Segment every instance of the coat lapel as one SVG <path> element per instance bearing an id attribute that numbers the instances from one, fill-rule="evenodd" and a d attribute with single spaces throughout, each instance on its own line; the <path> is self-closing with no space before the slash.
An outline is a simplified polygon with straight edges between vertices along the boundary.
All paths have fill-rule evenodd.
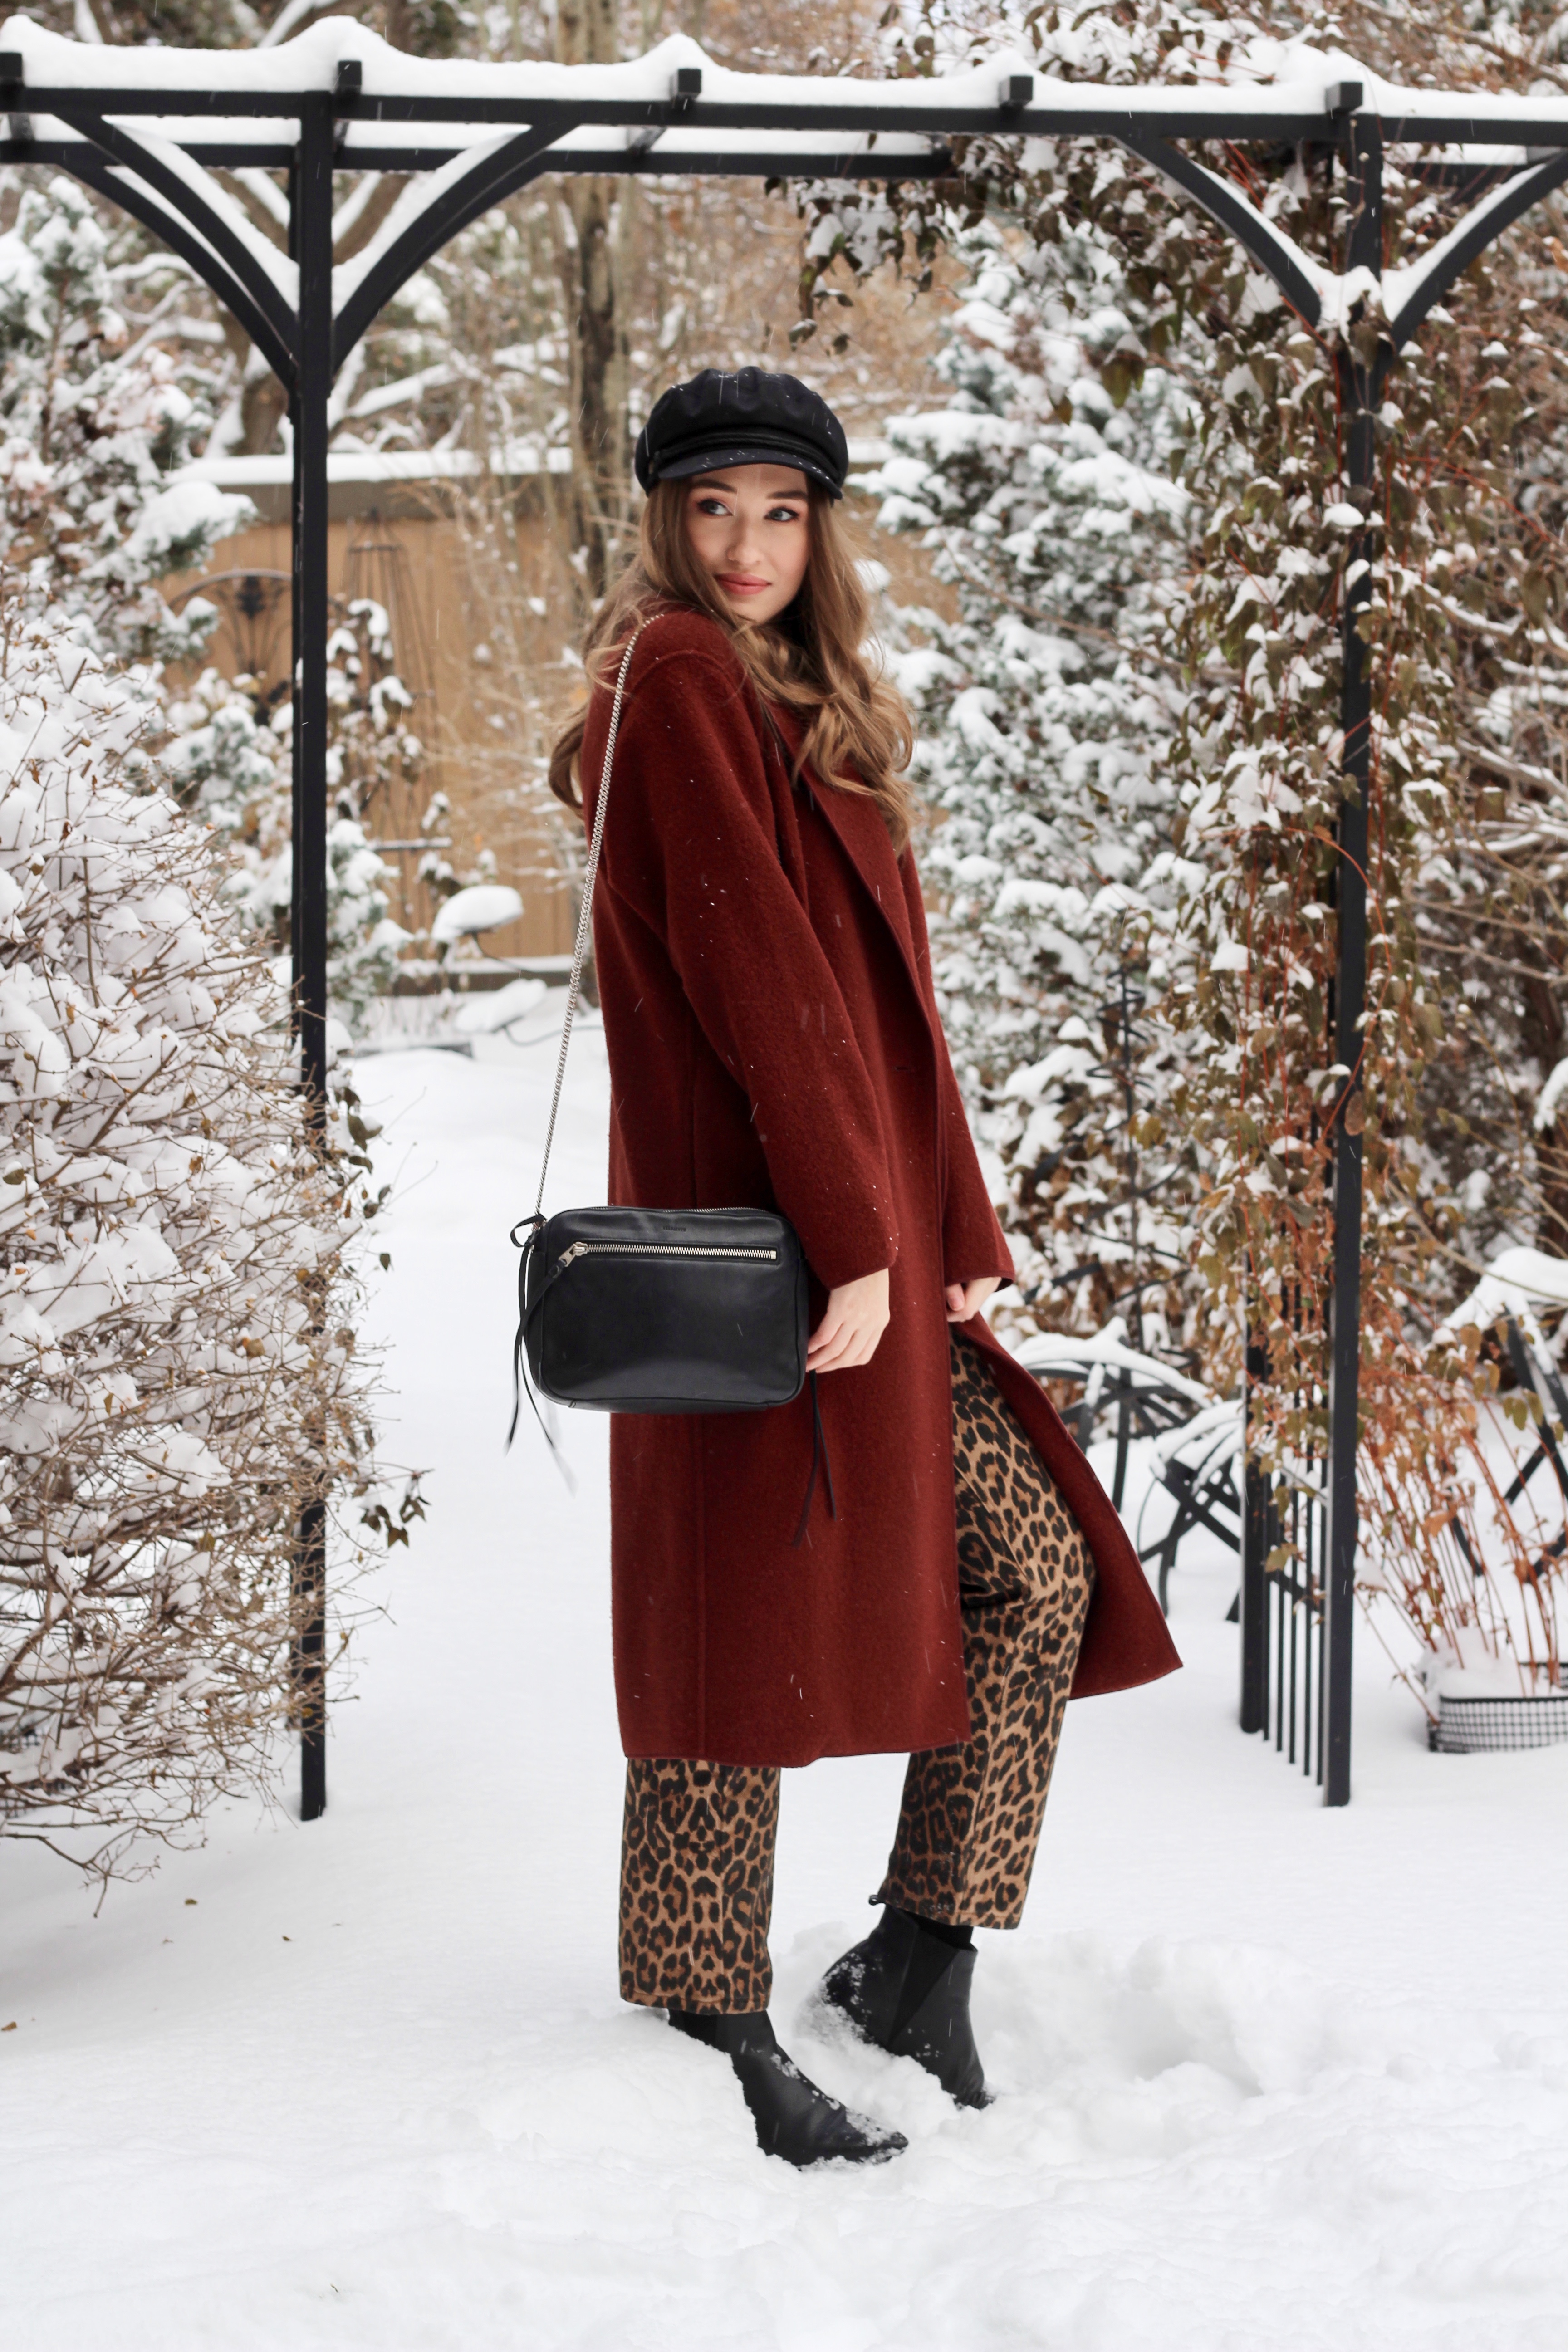
<path id="1" fill-rule="evenodd" d="M 802 782 L 837 838 L 863 886 L 879 910 L 897 945 L 929 1029 L 932 1018 L 929 980 L 920 968 L 902 879 L 887 829 L 876 803 L 867 796 L 820 786 L 808 769 Z"/>
<path id="2" fill-rule="evenodd" d="M 932 1019 L 929 978 L 921 970 L 900 866 L 878 805 L 870 797 L 822 785 L 812 768 L 803 770 L 799 786 L 830 826 L 867 893 L 891 932 L 929 1029 Z M 776 713 L 774 720 L 792 762 L 798 746 L 798 730 L 785 713 Z"/>

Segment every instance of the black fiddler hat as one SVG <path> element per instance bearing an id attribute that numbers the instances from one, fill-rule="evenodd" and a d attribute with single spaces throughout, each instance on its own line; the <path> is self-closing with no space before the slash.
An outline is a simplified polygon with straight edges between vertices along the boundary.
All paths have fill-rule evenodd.
<path id="1" fill-rule="evenodd" d="M 848 464 L 847 442 L 840 423 L 824 399 L 797 378 L 749 366 L 731 374 L 710 369 L 664 393 L 656 403 L 636 446 L 635 470 L 645 493 L 661 479 L 681 478 L 723 467 L 769 463 L 798 467 L 837 499 L 841 495 Z"/>

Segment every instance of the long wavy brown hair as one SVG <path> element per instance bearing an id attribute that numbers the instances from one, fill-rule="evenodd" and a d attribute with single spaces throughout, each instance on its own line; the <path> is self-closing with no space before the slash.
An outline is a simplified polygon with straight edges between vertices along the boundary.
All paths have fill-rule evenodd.
<path id="1" fill-rule="evenodd" d="M 627 636 L 637 622 L 672 603 L 699 609 L 724 627 L 745 675 L 763 701 L 803 722 L 795 774 L 808 765 L 820 779 L 876 801 L 897 852 L 909 840 L 913 798 L 904 773 L 913 751 L 913 730 L 903 698 L 865 655 L 871 612 L 849 536 L 828 494 L 810 482 L 809 552 L 805 575 L 794 603 L 770 625 L 737 620 L 691 549 L 684 520 L 689 480 L 656 482 L 642 510 L 639 549 L 586 633 L 581 651 L 592 685 L 612 678 Z M 578 768 L 587 707 L 577 712 L 554 745 L 548 773 L 549 789 L 568 806 L 582 810 Z"/>

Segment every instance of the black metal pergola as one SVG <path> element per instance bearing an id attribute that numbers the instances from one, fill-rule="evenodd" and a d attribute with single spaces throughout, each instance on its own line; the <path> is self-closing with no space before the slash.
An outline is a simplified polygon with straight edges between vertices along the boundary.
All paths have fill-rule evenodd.
<path id="1" fill-rule="evenodd" d="M 1340 810 L 1335 1055 L 1346 1076 L 1332 1118 L 1334 1236 L 1322 1685 L 1324 1801 L 1349 1801 L 1362 1229 L 1361 1051 L 1364 997 L 1372 659 L 1355 627 L 1371 593 L 1372 520 L 1378 507 L 1374 424 L 1390 360 L 1468 267 L 1536 201 L 1568 180 L 1568 99 L 1398 89 L 1341 57 L 1290 51 L 1287 77 L 1270 84 L 1111 86 L 1052 80 L 1010 52 L 959 75 L 888 81 L 742 74 L 716 67 L 683 37 L 623 65 L 413 59 L 353 23 L 330 20 L 279 46 L 247 51 L 106 47 L 68 41 L 16 16 L 0 31 L 0 161 L 57 166 L 114 203 L 184 257 L 257 344 L 286 388 L 292 427 L 293 978 L 303 1088 L 319 1124 L 327 1095 L 328 404 L 336 374 L 382 309 L 441 247 L 489 208 L 546 173 L 906 181 L 951 172 L 950 139 L 980 136 L 1111 139 L 1152 168 L 1228 232 L 1334 353 L 1348 426 L 1345 495 L 1369 526 L 1346 535 L 1342 592 L 1344 788 Z M 1343 271 L 1317 265 L 1238 191 L 1175 142 L 1337 147 L 1352 198 Z M 1384 268 L 1383 156 L 1392 145 L 1435 150 L 1455 187 L 1486 186 L 1448 233 L 1410 268 Z M 302 1815 L 325 1810 L 325 1507 L 309 1505 L 300 1529 Z M 373 173 L 413 175 L 372 240 L 351 261 L 333 267 L 334 176 Z M 214 173 L 249 166 L 287 173 L 289 233 L 287 257 L 258 234 Z M 1243 1620 L 1242 1727 L 1258 1730 L 1264 1676 Z M 1387 334 L 1366 362 L 1342 331 L 1379 298 Z M 1262 1576 L 1261 1560 L 1244 1560 L 1244 1588 Z"/>

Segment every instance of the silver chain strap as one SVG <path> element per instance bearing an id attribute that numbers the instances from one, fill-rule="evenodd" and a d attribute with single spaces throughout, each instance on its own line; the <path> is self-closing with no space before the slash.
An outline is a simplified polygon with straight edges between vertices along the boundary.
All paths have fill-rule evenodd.
<path id="1" fill-rule="evenodd" d="M 530 1221 L 536 1228 L 542 1223 L 542 1202 L 575 1013 L 579 1000 L 582 975 L 592 934 L 592 904 L 605 822 L 614 756 L 621 719 L 625 688 L 635 648 L 645 624 L 639 623 L 627 643 L 616 684 L 614 704 L 608 728 L 569 984 L 568 996 L 535 1209 Z"/>

